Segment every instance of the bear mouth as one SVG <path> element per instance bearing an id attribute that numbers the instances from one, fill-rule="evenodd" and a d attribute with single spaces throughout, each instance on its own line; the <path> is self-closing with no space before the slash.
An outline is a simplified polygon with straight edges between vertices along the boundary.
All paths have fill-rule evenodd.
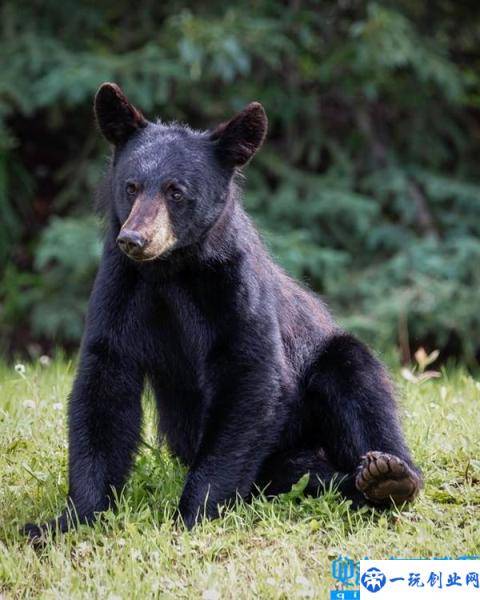
<path id="1" fill-rule="evenodd" d="M 144 263 L 156 261 L 165 259 L 171 255 L 175 245 L 176 240 L 174 240 L 173 243 L 168 243 L 164 244 L 161 248 L 155 249 L 152 253 L 152 249 L 148 246 L 141 252 L 129 252 L 125 250 L 120 246 L 120 250 L 131 260 L 137 263 Z"/>
<path id="2" fill-rule="evenodd" d="M 161 260 L 165 258 L 171 254 L 171 248 L 167 249 L 157 254 L 157 253 L 151 255 L 149 254 L 135 255 L 124 252 L 125 255 L 131 260 L 137 263 L 141 263 L 152 262 L 157 260 Z"/>

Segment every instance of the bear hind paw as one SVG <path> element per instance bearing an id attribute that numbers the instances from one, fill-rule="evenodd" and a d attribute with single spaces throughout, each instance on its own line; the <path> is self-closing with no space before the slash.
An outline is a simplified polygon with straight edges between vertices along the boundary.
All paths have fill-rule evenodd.
<path id="1" fill-rule="evenodd" d="M 396 456 L 378 451 L 369 451 L 362 459 L 357 471 L 355 482 L 356 487 L 371 503 L 379 505 L 387 505 L 391 504 L 400 505 L 414 500 L 422 487 L 421 479 L 417 473 L 408 466 L 406 462 Z"/>

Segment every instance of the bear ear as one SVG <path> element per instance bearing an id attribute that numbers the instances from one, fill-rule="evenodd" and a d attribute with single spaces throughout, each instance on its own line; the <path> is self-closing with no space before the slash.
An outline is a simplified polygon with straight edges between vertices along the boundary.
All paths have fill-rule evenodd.
<path id="1" fill-rule="evenodd" d="M 211 134 L 211 140 L 216 143 L 216 149 L 218 158 L 225 166 L 232 167 L 240 167 L 247 163 L 261 146 L 266 136 L 268 125 L 268 120 L 263 106 L 257 102 L 252 102 L 242 111 L 235 116 L 229 121 L 218 126 Z"/>
<path id="2" fill-rule="evenodd" d="M 131 104 L 119 86 L 113 83 L 108 82 L 101 85 L 96 94 L 94 102 L 94 109 L 96 118 L 101 131 L 108 141 L 117 146 L 124 144 L 130 137 L 134 133 L 147 125 L 147 121 L 140 111 Z"/>

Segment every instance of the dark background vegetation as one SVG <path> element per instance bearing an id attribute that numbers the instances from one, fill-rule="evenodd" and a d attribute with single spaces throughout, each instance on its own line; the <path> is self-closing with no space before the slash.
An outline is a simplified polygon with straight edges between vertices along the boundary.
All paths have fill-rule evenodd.
<path id="1" fill-rule="evenodd" d="M 189 3 L 148 0 L 105 2 L 3 0 L 0 6 L 0 347 L 5 354 L 50 352 L 57 344 L 74 351 L 80 339 L 85 308 L 101 249 L 98 224 L 92 210 L 92 194 L 110 150 L 94 128 L 91 100 L 98 85 L 105 80 L 117 81 L 148 116 L 184 121 L 201 128 L 213 126 L 253 99 L 263 102 L 270 118 L 270 133 L 265 147 L 249 168 L 245 202 L 275 255 L 288 270 L 324 295 L 341 322 L 380 349 L 396 345 L 405 360 L 418 345 L 440 348 L 444 357 L 453 355 L 473 364 L 480 344 L 480 21 L 476 2 L 403 0 L 389 2 L 272 0 Z"/>

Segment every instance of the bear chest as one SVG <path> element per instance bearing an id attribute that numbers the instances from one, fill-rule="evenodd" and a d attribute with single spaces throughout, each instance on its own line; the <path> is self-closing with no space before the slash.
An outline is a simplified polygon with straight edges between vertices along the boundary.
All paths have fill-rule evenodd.
<path id="1" fill-rule="evenodd" d="M 176 389 L 182 388 L 191 390 L 201 387 L 208 355 L 216 337 L 216 325 L 215 320 L 205 307 L 205 303 L 189 289 L 178 286 L 164 287 L 158 293 L 150 295 L 144 317 L 144 342 L 147 373 L 158 381 L 159 386 Z"/>

